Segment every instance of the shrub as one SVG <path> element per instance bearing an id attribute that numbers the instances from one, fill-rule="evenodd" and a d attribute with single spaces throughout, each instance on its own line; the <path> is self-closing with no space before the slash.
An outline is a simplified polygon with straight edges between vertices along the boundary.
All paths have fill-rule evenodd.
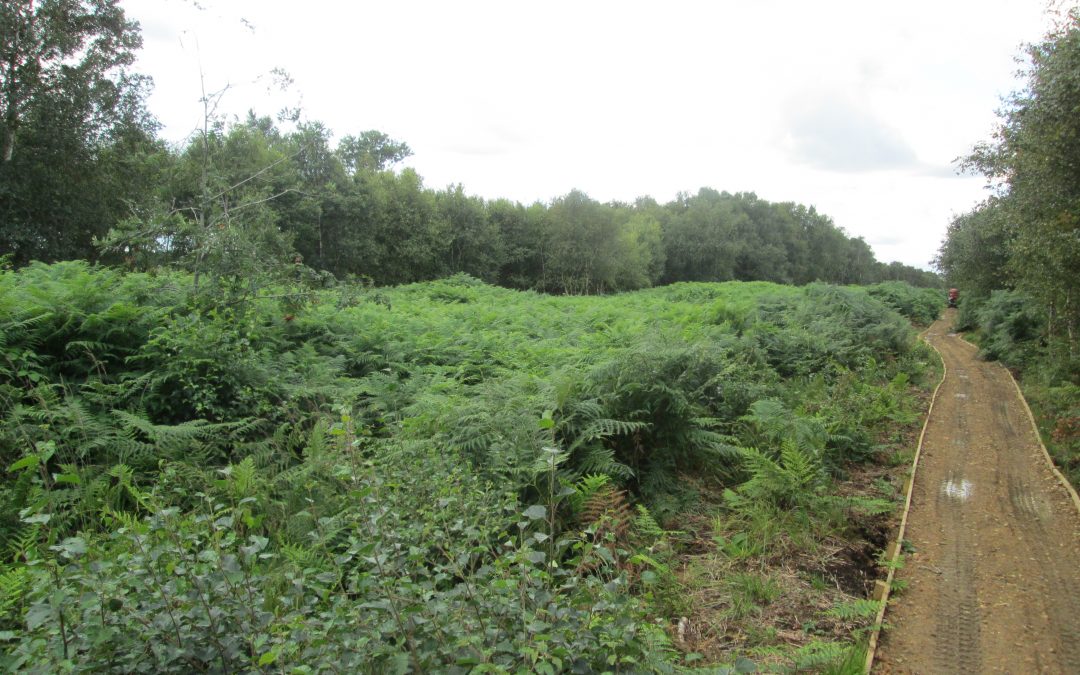
<path id="1" fill-rule="evenodd" d="M 1016 368 L 1028 364 L 1041 348 L 1041 330 L 1045 323 L 1045 318 L 1037 306 L 1024 294 L 1012 291 L 994 291 L 986 302 L 979 310 L 978 315 L 983 338 L 982 348 L 987 358 L 998 360 Z"/>

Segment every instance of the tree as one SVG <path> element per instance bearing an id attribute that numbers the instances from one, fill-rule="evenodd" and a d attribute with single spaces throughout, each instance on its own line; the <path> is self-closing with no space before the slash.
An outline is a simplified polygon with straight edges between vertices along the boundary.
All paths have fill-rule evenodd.
<path id="1" fill-rule="evenodd" d="M 108 128 L 116 118 L 117 92 L 125 86 L 122 79 L 111 79 L 118 69 L 132 63 L 135 49 L 142 45 L 137 24 L 127 20 L 117 0 L 5 0 L 0 6 L 0 142 L 0 161 L 7 163 L 13 159 L 20 129 L 34 104 L 44 99 L 88 99 L 93 110 L 92 118 L 101 129 Z"/>
<path id="2" fill-rule="evenodd" d="M 730 194 L 703 187 L 695 197 L 683 194 L 667 206 L 670 215 L 664 231 L 664 249 L 667 255 L 666 282 L 685 281 L 727 281 L 735 278 L 735 264 L 739 253 L 735 233 L 745 215 L 736 209 Z"/>
<path id="3" fill-rule="evenodd" d="M 505 248 L 498 224 L 490 219 L 483 199 L 466 195 L 460 183 L 436 194 L 436 203 L 440 218 L 446 222 L 450 232 L 449 259 L 449 269 L 454 272 L 463 272 L 493 284 L 505 259 Z"/>
<path id="4" fill-rule="evenodd" d="M 498 281 L 501 285 L 522 289 L 542 288 L 544 281 L 544 235 L 543 224 L 545 209 L 544 204 L 536 203 L 527 208 L 518 203 L 502 199 L 487 202 L 488 219 L 498 228 L 504 248 L 504 261 L 499 270 Z"/>
<path id="5" fill-rule="evenodd" d="M 1080 10 L 1072 10 L 1065 21 L 1041 43 L 1029 46 L 1025 88 L 1014 95 L 1000 114 L 1003 122 L 993 142 L 978 145 L 963 166 L 984 174 L 997 189 L 997 197 L 976 212 L 955 221 L 942 248 L 939 264 L 951 278 L 970 278 L 973 235 L 990 235 L 1001 246 L 997 269 L 1005 269 L 1008 279 L 986 280 L 982 283 L 1011 283 L 1041 304 L 1048 318 L 1048 334 L 1064 334 L 1071 353 L 1075 354 L 1080 314 L 1080 214 L 1080 115 Z"/>
<path id="6" fill-rule="evenodd" d="M 343 207 L 346 187 L 351 182 L 339 157 L 330 147 L 331 131 L 319 122 L 302 123 L 285 141 L 289 148 L 296 190 L 281 196 L 275 207 L 279 214 L 279 227 L 294 235 L 294 245 L 307 265 L 337 274 L 348 273 L 342 266 L 343 245 L 345 236 Z"/>
<path id="7" fill-rule="evenodd" d="M 97 257 L 92 240 L 105 234 L 108 228 L 127 213 L 129 203 L 142 201 L 159 176 L 155 166 L 164 149 L 154 141 L 155 124 L 142 106 L 149 80 L 123 72 L 140 40 L 136 24 L 127 21 L 114 1 L 18 0 L 0 3 L 0 250 L 12 253 L 16 265 L 31 261 Z"/>
<path id="8" fill-rule="evenodd" d="M 1007 274 L 1009 262 L 1009 253 L 1014 233 L 1008 222 L 1009 215 L 1000 198 L 993 197 L 971 212 L 957 217 L 950 223 L 945 241 L 941 245 L 935 264 L 939 269 L 947 270 L 949 285 L 965 288 L 965 295 L 972 297 L 988 297 L 992 291 L 1012 287 Z"/>
<path id="9" fill-rule="evenodd" d="M 194 292 L 211 289 L 233 295 L 256 294 L 261 284 L 292 270 L 291 236 L 279 227 L 280 210 L 275 201 L 297 191 L 296 152 L 283 138 L 270 119 L 250 115 L 245 122 L 228 127 L 207 113 L 204 126 L 179 156 L 174 159 L 156 199 L 140 205 L 135 214 L 113 227 L 101 245 L 107 250 L 119 252 L 145 266 L 168 263 L 192 271 Z M 208 97 L 203 97 L 208 109 L 212 106 Z"/>
<path id="10" fill-rule="evenodd" d="M 385 170 L 411 156 L 412 152 L 406 143 L 393 140 L 383 132 L 370 130 L 361 133 L 359 137 L 349 136 L 344 137 L 338 146 L 337 153 L 351 175 L 364 170 L 373 171 Z"/>
<path id="11" fill-rule="evenodd" d="M 357 229 L 353 235 L 362 244 L 354 263 L 356 271 L 371 277 L 378 284 L 398 284 L 433 279 L 449 273 L 449 226 L 445 219 L 439 216 L 434 192 L 423 187 L 422 179 L 413 169 L 405 169 L 399 175 L 389 171 L 360 173 L 355 188 L 364 198 L 356 203 L 364 209 L 350 224 Z"/>

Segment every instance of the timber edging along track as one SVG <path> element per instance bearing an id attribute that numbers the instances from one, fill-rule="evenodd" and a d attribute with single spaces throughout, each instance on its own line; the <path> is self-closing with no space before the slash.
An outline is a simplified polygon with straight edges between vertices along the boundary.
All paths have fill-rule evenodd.
<path id="1" fill-rule="evenodd" d="M 905 502 L 900 524 L 895 541 L 890 544 L 887 550 L 888 566 L 885 582 L 879 580 L 875 585 L 874 599 L 881 603 L 871 632 L 867 650 L 864 672 L 870 674 L 884 621 L 885 613 L 897 564 L 900 556 L 909 513 L 912 501 L 914 483 L 927 429 L 939 392 L 947 377 L 948 369 L 942 356 L 936 347 L 925 338 L 930 329 L 929 327 L 918 336 L 934 350 L 942 364 L 942 376 L 934 390 L 926 415 L 908 477 L 905 483 Z"/>
<path id="2" fill-rule="evenodd" d="M 940 388 L 944 383 L 949 371 L 938 348 L 925 339 L 930 328 L 920 334 L 920 338 L 934 349 L 942 363 L 942 376 L 933 393 L 913 461 L 909 477 L 905 485 L 905 505 L 896 539 L 890 546 L 888 555 L 889 565 L 886 580 L 877 582 L 874 597 L 881 602 L 869 640 L 864 671 L 867 675 L 871 672 L 878 644 L 894 576 L 901 550 L 912 500 L 914 482 L 926 432 Z M 1036 441 L 1049 468 L 1066 490 L 1079 514 L 1080 512 L 1080 496 L 1068 480 L 1056 466 L 1043 440 L 1035 418 L 1018 382 L 1009 369 L 997 363 L 1007 374 L 1026 413 L 1035 436 Z M 960 340 L 976 349 L 979 347 L 958 335 Z"/>
<path id="3" fill-rule="evenodd" d="M 1080 496 L 1065 476 L 1060 471 L 1055 464 L 1043 440 L 1034 415 L 1025 397 L 1019 384 L 1011 370 L 998 362 L 998 366 L 1005 370 L 1014 386 L 1018 397 L 1026 413 L 1033 430 L 1038 445 L 1049 468 L 1067 491 L 1074 505 L 1080 514 Z M 962 341 L 975 348 L 980 348 L 976 345 L 959 336 Z"/>

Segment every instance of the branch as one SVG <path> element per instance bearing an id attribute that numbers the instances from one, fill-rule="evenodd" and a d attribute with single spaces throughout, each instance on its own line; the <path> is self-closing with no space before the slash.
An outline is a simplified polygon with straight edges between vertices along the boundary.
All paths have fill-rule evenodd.
<path id="1" fill-rule="evenodd" d="M 233 213 L 243 208 L 260 204 L 271 201 L 291 192 L 298 192 L 300 191 L 293 188 L 288 188 L 281 192 L 256 201 L 244 203 L 237 206 L 232 209 Z"/>
<path id="2" fill-rule="evenodd" d="M 227 188 L 209 199 L 215 200 L 238 188 L 248 182 L 254 179 L 279 164 L 292 159 L 299 155 L 301 151 L 300 150 L 290 155 L 282 157 L 232 186 Z"/>

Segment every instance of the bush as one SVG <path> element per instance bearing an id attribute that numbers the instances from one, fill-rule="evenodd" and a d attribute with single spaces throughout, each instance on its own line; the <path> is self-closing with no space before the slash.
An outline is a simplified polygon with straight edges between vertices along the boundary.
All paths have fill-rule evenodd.
<path id="1" fill-rule="evenodd" d="M 923 288 L 917 288 L 902 282 L 886 282 L 866 287 L 866 292 L 878 299 L 916 324 L 923 326 L 929 325 L 939 317 L 946 302 L 944 294 L 939 289 Z"/>
<path id="2" fill-rule="evenodd" d="M 299 295 L 285 289 L 242 302 L 190 301 L 188 277 L 131 274 L 68 263 L 0 273 L 0 455 L 12 476 L 0 490 L 0 540 L 18 556 L 0 567 L 0 619 L 11 633 L 2 665 L 23 670 L 208 670 L 309 669 L 599 671 L 668 669 L 669 646 L 632 588 L 635 541 L 577 521 L 564 499 L 588 474 L 605 473 L 628 511 L 641 499 L 661 523 L 695 499 L 686 477 L 701 477 L 700 486 L 752 478 L 738 494 L 752 516 L 770 520 L 790 506 L 809 522 L 846 505 L 830 500 L 831 474 L 867 455 L 869 428 L 899 414 L 913 335 L 908 321 L 862 289 L 768 284 L 687 284 L 610 297 L 553 297 L 494 288 L 467 277 L 389 289 L 330 289 Z M 739 445 L 760 447 L 760 457 L 741 453 Z"/>
<path id="3" fill-rule="evenodd" d="M 994 291 L 986 302 L 979 308 L 978 315 L 982 337 L 981 346 L 986 357 L 1001 361 L 1012 367 L 1022 367 L 1031 362 L 1041 348 L 1041 330 L 1045 323 L 1045 317 L 1035 304 L 1024 294 L 1013 291 Z"/>

